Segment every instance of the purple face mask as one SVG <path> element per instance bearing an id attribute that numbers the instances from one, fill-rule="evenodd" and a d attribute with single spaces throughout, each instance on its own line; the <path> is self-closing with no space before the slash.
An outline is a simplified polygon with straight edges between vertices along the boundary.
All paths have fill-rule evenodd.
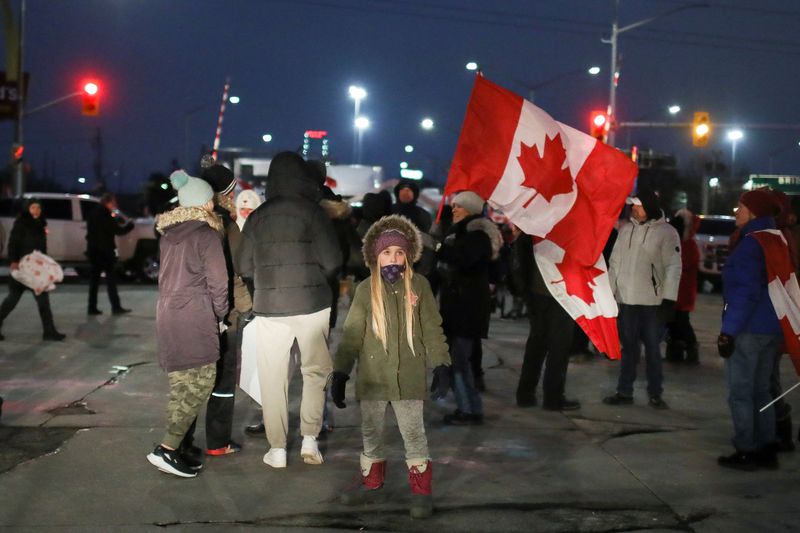
<path id="1" fill-rule="evenodd" d="M 405 270 L 405 264 L 390 264 L 380 268 L 381 275 L 386 281 L 390 283 L 394 283 L 399 280 L 402 276 Z"/>

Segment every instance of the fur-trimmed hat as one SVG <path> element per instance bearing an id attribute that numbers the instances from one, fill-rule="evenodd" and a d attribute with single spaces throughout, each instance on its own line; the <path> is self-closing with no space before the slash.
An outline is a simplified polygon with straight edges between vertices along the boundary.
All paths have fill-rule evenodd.
<path id="1" fill-rule="evenodd" d="M 408 218 L 401 215 L 388 215 L 375 222 L 368 230 L 363 239 L 362 252 L 367 266 L 370 267 L 377 263 L 377 254 L 380 250 L 375 251 L 375 247 L 378 240 L 384 233 L 399 233 L 405 240 L 408 244 L 407 257 L 410 264 L 414 264 L 421 258 L 422 252 L 422 238 L 419 230 Z M 381 241 L 390 242 L 386 238 Z M 389 245 L 397 243 L 392 242 Z"/>

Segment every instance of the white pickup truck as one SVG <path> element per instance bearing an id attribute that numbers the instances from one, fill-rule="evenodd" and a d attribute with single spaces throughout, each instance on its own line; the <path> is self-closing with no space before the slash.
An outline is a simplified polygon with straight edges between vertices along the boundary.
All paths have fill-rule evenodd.
<path id="1" fill-rule="evenodd" d="M 41 200 L 43 215 L 47 221 L 47 254 L 63 265 L 77 266 L 79 270 L 89 262 L 85 254 L 87 248 L 86 235 L 86 218 L 100 203 L 99 198 L 83 194 L 79 195 L 56 193 L 25 193 L 24 199 L 35 198 Z M 158 248 L 152 217 L 143 219 L 134 219 L 134 229 L 125 235 L 116 237 L 119 264 L 123 270 L 149 281 L 156 281 L 158 274 Z M 7 261 L 8 247 L 8 240 L 14 221 L 20 212 L 25 200 L 10 198 L 0 198 L 0 259 Z M 117 216 L 127 219 L 124 214 L 118 211 Z"/>

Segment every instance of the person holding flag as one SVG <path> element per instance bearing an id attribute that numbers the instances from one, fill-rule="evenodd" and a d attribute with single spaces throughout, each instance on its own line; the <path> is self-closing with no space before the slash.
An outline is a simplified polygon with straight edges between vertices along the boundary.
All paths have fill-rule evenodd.
<path id="1" fill-rule="evenodd" d="M 729 390 L 728 400 L 734 428 L 732 443 L 735 449 L 733 454 L 718 457 L 718 464 L 723 467 L 748 471 L 777 468 L 775 415 L 770 388 L 774 359 L 784 342 L 798 369 L 798 338 L 791 324 L 797 324 L 800 295 L 786 240 L 776 228 L 774 216 L 781 210 L 773 195 L 768 189 L 755 189 L 741 195 L 736 213 L 736 223 L 740 236 L 723 269 L 723 308 L 721 332 L 718 338 L 718 352 L 725 360 L 725 374 Z"/>

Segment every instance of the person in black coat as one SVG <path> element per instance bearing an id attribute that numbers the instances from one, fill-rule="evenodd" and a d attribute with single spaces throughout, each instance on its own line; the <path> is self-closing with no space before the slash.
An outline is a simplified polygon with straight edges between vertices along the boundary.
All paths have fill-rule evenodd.
<path id="1" fill-rule="evenodd" d="M 99 204 L 87 217 L 87 250 L 86 254 L 91 264 L 91 274 L 89 288 L 88 315 L 98 315 L 103 312 L 97 307 L 97 300 L 99 284 L 102 273 L 105 272 L 108 295 L 112 308 L 112 314 L 119 315 L 131 311 L 122 307 L 118 293 L 115 266 L 117 259 L 115 236 L 128 234 L 134 227 L 133 221 L 122 222 L 115 212 L 117 208 L 117 202 L 115 196 L 110 193 L 104 193 Z"/>
<path id="2" fill-rule="evenodd" d="M 36 250 L 46 254 L 46 222 L 42 214 L 42 208 L 39 200 L 33 199 L 28 201 L 22 212 L 15 221 L 9 238 L 8 251 L 8 257 L 11 271 L 16 270 L 21 259 L 26 255 Z M 56 330 L 50 305 L 48 292 L 43 292 L 39 294 L 34 294 L 43 327 L 43 340 L 54 341 L 62 341 L 66 336 Z M 0 306 L 0 326 L 15 307 L 22 295 L 29 288 L 9 276 L 9 293 Z M 0 334 L 0 341 L 5 338 Z"/>
<path id="3" fill-rule="evenodd" d="M 481 424 L 483 417 L 483 408 L 471 363 L 477 340 L 486 337 L 488 333 L 491 301 L 489 283 L 489 272 L 490 262 L 497 257 L 502 239 L 496 226 L 482 215 L 484 201 L 470 190 L 456 194 L 452 201 L 453 211 L 453 223 L 438 251 L 440 283 L 440 301 L 444 332 L 448 339 L 453 371 L 453 387 L 458 407 L 454 413 L 446 415 L 444 420 L 446 424 L 464 425 Z"/>

